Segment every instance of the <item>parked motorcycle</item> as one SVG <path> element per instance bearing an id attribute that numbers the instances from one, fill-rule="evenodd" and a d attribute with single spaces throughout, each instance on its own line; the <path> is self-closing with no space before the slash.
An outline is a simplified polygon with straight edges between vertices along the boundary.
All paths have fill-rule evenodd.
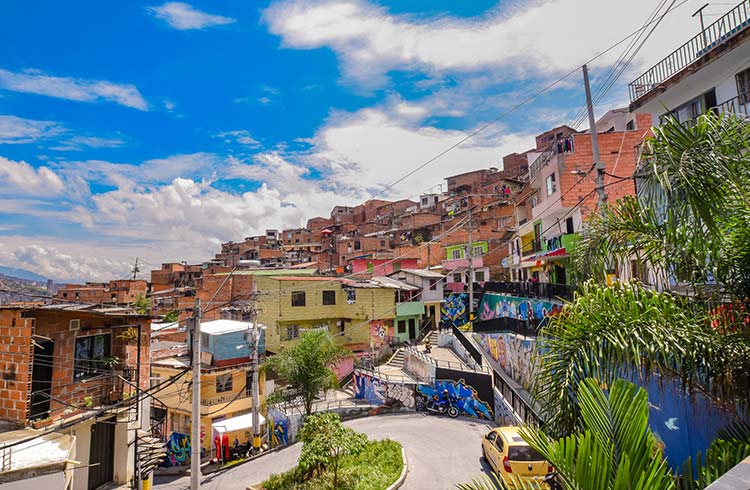
<path id="1" fill-rule="evenodd" d="M 557 473 L 555 472 L 547 474 L 542 481 L 548 485 L 550 490 L 563 490 L 563 486 L 559 481 L 557 477 Z"/>
<path id="2" fill-rule="evenodd" d="M 453 401 L 453 397 L 448 396 L 441 399 L 435 394 L 433 397 L 429 398 L 424 397 L 417 401 L 416 406 L 416 411 L 426 411 L 439 414 L 447 414 L 449 417 L 454 418 L 458 417 L 459 411 Z"/>

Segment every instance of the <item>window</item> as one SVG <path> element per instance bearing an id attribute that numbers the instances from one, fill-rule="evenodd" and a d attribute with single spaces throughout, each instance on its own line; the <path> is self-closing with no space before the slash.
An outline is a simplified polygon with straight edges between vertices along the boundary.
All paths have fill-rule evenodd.
<path id="1" fill-rule="evenodd" d="M 462 251 L 459 249 L 454 249 L 453 251 L 452 249 L 451 255 L 452 259 L 460 259 L 462 255 Z"/>
<path id="2" fill-rule="evenodd" d="M 572 217 L 568 217 L 566 220 L 566 233 L 569 234 L 573 234 L 574 232 L 574 222 Z"/>
<path id="3" fill-rule="evenodd" d="M 406 333 L 406 321 L 404 320 L 399 320 L 397 323 L 397 325 L 398 333 L 401 334 Z"/>
<path id="4" fill-rule="evenodd" d="M 438 280 L 436 279 L 431 279 L 429 282 L 429 290 L 435 291 L 437 288 Z"/>
<path id="5" fill-rule="evenodd" d="M 538 204 L 538 198 L 536 194 L 535 193 L 532 197 L 531 195 L 530 203 L 532 208 L 535 208 Z"/>
<path id="6" fill-rule="evenodd" d="M 462 279 L 462 274 L 460 273 L 454 273 L 453 276 L 453 282 L 455 283 L 459 283 L 463 282 Z"/>
<path id="7" fill-rule="evenodd" d="M 626 130 L 635 130 L 635 122 L 634 120 L 630 120 L 626 125 Z"/>
<path id="8" fill-rule="evenodd" d="M 475 246 L 472 253 L 473 257 L 479 257 L 483 256 L 484 252 L 484 250 L 483 246 Z"/>
<path id="9" fill-rule="evenodd" d="M 286 336 L 287 340 L 290 340 L 295 339 L 299 337 L 299 326 L 297 325 L 287 325 L 286 328 Z"/>
<path id="10" fill-rule="evenodd" d="M 229 374 L 220 375 L 216 377 L 216 393 L 222 393 L 232 391 L 233 388 L 232 383 L 232 373 L 227 373 Z"/>
<path id="11" fill-rule="evenodd" d="M 359 241 L 354 241 L 354 250 L 360 250 L 361 248 L 361 242 Z"/>
<path id="12" fill-rule="evenodd" d="M 556 182 L 555 173 L 552 173 L 547 177 L 546 182 L 546 186 L 547 196 L 549 196 L 556 192 Z"/>
<path id="13" fill-rule="evenodd" d="M 110 348 L 111 338 L 109 334 L 104 334 L 77 338 L 75 345 L 74 376 L 74 380 L 78 380 L 85 379 L 97 376 L 102 369 L 106 369 L 105 360 L 110 354 Z"/>
<path id="14" fill-rule="evenodd" d="M 336 291 L 323 291 L 322 294 L 322 301 L 323 305 L 335 305 L 336 303 Z"/>
<path id="15" fill-rule="evenodd" d="M 380 239 L 382 240 L 380 240 L 380 245 L 381 247 L 385 247 L 385 240 Z"/>
<path id="16" fill-rule="evenodd" d="M 306 306 L 306 297 L 304 291 L 296 291 L 292 293 L 291 303 L 292 307 L 302 307 Z"/>
<path id="17" fill-rule="evenodd" d="M 485 275 L 484 271 L 475 271 L 475 281 L 478 282 L 484 282 L 485 280 Z"/>
<path id="18" fill-rule="evenodd" d="M 206 333 L 201 333 L 201 340 L 202 346 L 204 349 L 208 349 L 209 347 L 209 335 Z"/>
<path id="19" fill-rule="evenodd" d="M 736 75 L 737 89 L 739 97 L 739 104 L 744 105 L 750 104 L 750 68 L 744 70 Z"/>

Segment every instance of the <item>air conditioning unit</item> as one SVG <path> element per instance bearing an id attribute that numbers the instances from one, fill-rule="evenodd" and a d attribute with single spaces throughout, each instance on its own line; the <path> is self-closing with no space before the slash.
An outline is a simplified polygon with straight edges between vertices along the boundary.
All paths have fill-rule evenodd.
<path id="1" fill-rule="evenodd" d="M 80 328 L 80 319 L 73 319 L 69 321 L 69 330 L 79 330 Z"/>

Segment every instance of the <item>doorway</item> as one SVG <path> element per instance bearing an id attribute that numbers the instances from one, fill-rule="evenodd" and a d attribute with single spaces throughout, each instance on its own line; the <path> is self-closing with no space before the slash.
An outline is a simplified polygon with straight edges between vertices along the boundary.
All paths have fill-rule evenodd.
<path id="1" fill-rule="evenodd" d="M 416 319 L 412 318 L 408 320 L 409 339 L 414 339 L 417 337 L 416 324 Z"/>
<path id="2" fill-rule="evenodd" d="M 114 458 L 115 426 L 115 417 L 102 421 L 97 422 L 91 426 L 91 432 L 89 458 L 88 490 L 93 490 L 113 480 Z"/>
<path id="3" fill-rule="evenodd" d="M 35 339 L 34 355 L 32 369 L 32 380 L 31 391 L 30 420 L 44 419 L 49 416 L 52 379 L 52 374 L 54 343 L 52 340 L 47 340 Z"/>

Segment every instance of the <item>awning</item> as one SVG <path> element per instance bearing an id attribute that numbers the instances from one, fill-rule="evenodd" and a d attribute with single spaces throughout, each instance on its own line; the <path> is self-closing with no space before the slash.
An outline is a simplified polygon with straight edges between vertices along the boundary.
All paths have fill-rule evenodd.
<path id="1" fill-rule="evenodd" d="M 253 427 L 253 417 L 252 413 L 238 416 L 215 422 L 212 425 L 213 430 L 220 433 L 231 432 L 247 429 Z M 258 414 L 259 420 L 259 425 L 262 426 L 265 422 L 265 418 L 260 414 Z"/>
<path id="2" fill-rule="evenodd" d="M 566 253 L 566 249 L 563 247 L 552 251 L 543 253 L 527 258 L 527 260 L 522 261 L 520 265 L 522 268 L 537 267 L 541 264 L 547 262 L 564 259 L 569 257 L 569 254 Z"/>

